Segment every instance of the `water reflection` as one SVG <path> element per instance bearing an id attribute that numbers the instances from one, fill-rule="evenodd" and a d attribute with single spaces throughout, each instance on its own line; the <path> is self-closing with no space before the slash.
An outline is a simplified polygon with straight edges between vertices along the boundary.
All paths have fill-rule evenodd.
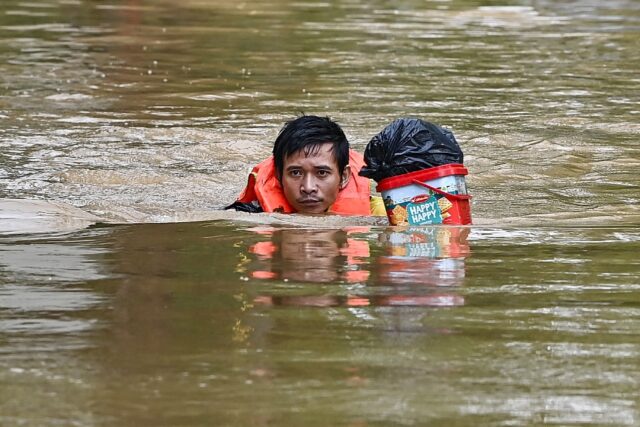
<path id="1" fill-rule="evenodd" d="M 331 425 L 444 424 L 472 425 L 479 416 L 515 424 L 528 424 L 543 417 L 563 425 L 637 425 L 638 413 L 634 406 L 638 380 L 638 257 L 640 235 L 635 228 L 543 228 L 520 230 L 434 227 L 416 228 L 246 229 L 230 223 L 209 223 L 143 225 L 96 228 L 62 238 L 11 236 L 0 240 L 0 425 L 176 425 L 195 426 L 214 418 L 220 425 L 269 425 L 286 417 L 296 426 L 322 419 Z M 189 403 L 190 418 L 184 418 L 184 401 Z M 362 276 L 350 281 L 348 271 Z"/>
<path id="2" fill-rule="evenodd" d="M 465 258 L 471 253 L 467 239 L 470 229 L 465 227 L 421 227 L 396 230 L 387 230 L 379 236 L 386 249 L 386 255 L 380 258 L 380 276 L 382 281 L 398 284 L 420 283 L 424 285 L 435 286 L 461 286 L 465 277 Z"/>
<path id="3" fill-rule="evenodd" d="M 369 256 L 369 242 L 348 236 L 361 228 L 354 229 L 324 230 L 285 229 L 279 230 L 257 230 L 270 239 L 256 243 L 249 248 L 249 252 L 257 256 L 260 265 L 250 273 L 252 277 L 260 279 L 276 279 L 323 283 L 342 281 L 353 283 L 366 281 L 369 275 L 369 271 L 360 267 Z"/>
<path id="4" fill-rule="evenodd" d="M 89 330 L 95 327 L 95 318 L 77 318 L 76 314 L 92 309 L 103 302 L 103 296 L 75 284 L 90 280 L 97 280 L 107 277 L 108 273 L 99 262 L 105 252 L 103 248 L 92 245 L 89 241 L 100 236 L 100 232 L 91 231 L 78 236 L 0 237 L 0 339 L 11 341 L 15 334 L 23 333 L 41 336 L 52 348 L 66 345 L 62 341 L 75 340 L 74 333 Z M 57 335 L 55 340 L 48 340 L 46 334 L 67 334 L 63 340 Z"/>
<path id="5" fill-rule="evenodd" d="M 270 293 L 263 293 L 255 298 L 254 303 L 277 306 L 354 307 L 379 306 L 456 306 L 464 304 L 464 298 L 454 290 L 463 285 L 465 277 L 465 259 L 470 253 L 467 238 L 470 229 L 463 227 L 399 228 L 386 229 L 377 234 L 377 240 L 381 245 L 384 252 L 375 251 L 373 255 L 370 245 L 372 230 L 368 227 L 352 227 L 332 230 L 286 229 L 253 229 L 257 234 L 265 239 L 250 246 L 248 251 L 253 257 L 246 259 L 239 268 L 239 272 L 247 272 L 251 278 L 279 282 L 301 282 L 300 288 L 289 288 L 283 293 L 280 289 L 272 288 Z M 347 284 L 339 288 L 327 286 L 313 289 L 303 283 L 332 284 Z"/>

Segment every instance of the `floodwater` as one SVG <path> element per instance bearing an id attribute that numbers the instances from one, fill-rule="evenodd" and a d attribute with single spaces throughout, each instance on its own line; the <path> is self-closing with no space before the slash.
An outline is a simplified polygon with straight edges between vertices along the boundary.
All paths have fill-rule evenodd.
<path id="1" fill-rule="evenodd" d="M 639 425 L 640 421 L 640 260 L 640 168 L 639 121 L 640 4 L 634 0 L 556 2 L 552 1 L 376 0 L 313 1 L 142 0 L 3 0 L 0 10 L 0 426 L 24 426 L 381 425 Z M 222 211 L 243 186 L 251 166 L 267 155 L 281 125 L 301 112 L 329 115 L 341 124 L 357 151 L 392 119 L 404 116 L 421 117 L 452 129 L 465 153 L 475 226 L 391 228 L 376 219 L 245 214 Z"/>

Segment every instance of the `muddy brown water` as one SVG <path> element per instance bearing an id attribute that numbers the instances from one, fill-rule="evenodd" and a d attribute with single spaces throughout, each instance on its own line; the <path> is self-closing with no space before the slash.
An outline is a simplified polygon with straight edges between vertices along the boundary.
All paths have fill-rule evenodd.
<path id="1" fill-rule="evenodd" d="M 174 425 L 639 425 L 640 320 L 639 101 L 637 68 L 640 7 L 636 1 L 380 1 L 288 2 L 169 1 L 3 0 L 0 13 L 0 425 L 51 426 Z M 240 190 L 252 165 L 267 155 L 282 123 L 302 112 L 329 115 L 340 123 L 357 151 L 394 118 L 417 116 L 451 128 L 464 150 L 475 226 L 392 228 L 375 219 L 242 214 L 220 211 Z"/>

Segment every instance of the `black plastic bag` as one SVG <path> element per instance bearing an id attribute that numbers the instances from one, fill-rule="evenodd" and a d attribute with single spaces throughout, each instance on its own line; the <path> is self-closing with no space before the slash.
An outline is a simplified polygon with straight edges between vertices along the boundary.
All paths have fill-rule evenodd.
<path id="1" fill-rule="evenodd" d="M 451 163 L 463 163 L 463 154 L 452 132 L 432 123 L 413 118 L 401 118 L 394 121 L 371 139 L 365 150 L 364 157 L 366 164 L 358 174 L 373 179 L 378 182 L 385 178 Z"/>

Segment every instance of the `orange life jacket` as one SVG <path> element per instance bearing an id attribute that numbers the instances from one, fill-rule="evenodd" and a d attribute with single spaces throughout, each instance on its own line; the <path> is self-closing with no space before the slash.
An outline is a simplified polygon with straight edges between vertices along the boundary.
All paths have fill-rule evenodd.
<path id="1" fill-rule="evenodd" d="M 274 158 L 271 156 L 255 166 L 249 176 L 247 185 L 238 198 L 237 202 L 248 203 L 257 200 L 262 208 L 266 212 L 295 213 L 294 209 L 286 199 L 281 185 L 276 175 Z M 357 174 L 364 165 L 363 156 L 350 149 L 349 154 L 349 163 L 352 173 L 347 186 L 340 190 L 336 200 L 327 211 L 336 214 L 370 216 L 370 180 Z"/>

